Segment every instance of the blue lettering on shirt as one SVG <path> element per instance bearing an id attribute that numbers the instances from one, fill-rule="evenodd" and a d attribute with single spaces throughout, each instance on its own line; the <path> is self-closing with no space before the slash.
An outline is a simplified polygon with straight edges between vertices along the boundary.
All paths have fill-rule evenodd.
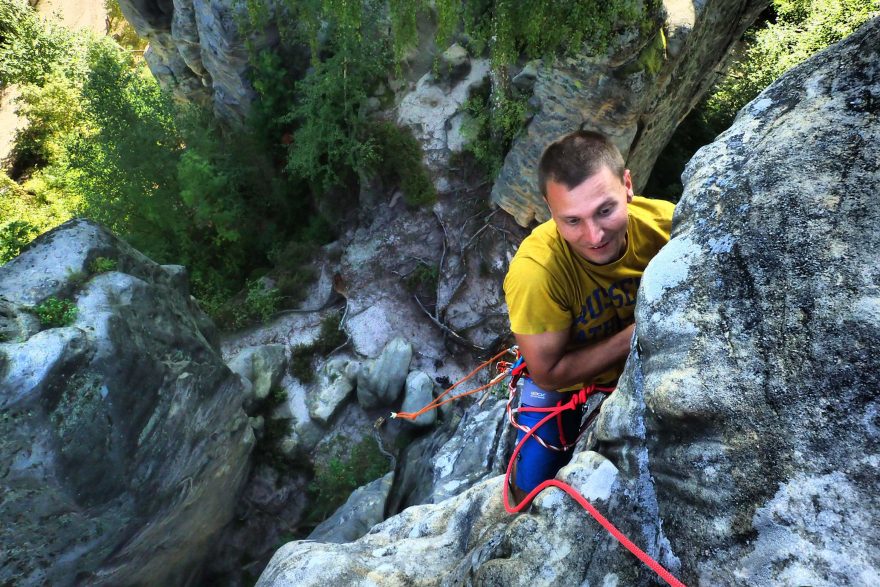
<path id="1" fill-rule="evenodd" d="M 638 288 L 640 284 L 640 277 L 634 278 L 625 278 L 613 283 L 607 290 L 600 287 L 593 290 L 586 298 L 574 320 L 574 342 L 585 343 L 597 338 L 604 338 L 621 330 L 628 324 L 632 322 L 631 318 L 624 321 L 615 314 L 598 324 L 594 322 L 610 309 L 627 307 L 635 305 Z"/>

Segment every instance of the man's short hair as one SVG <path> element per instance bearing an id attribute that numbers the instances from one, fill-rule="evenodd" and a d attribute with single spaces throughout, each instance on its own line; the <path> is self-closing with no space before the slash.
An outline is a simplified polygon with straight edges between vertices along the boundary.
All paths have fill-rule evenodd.
<path id="1" fill-rule="evenodd" d="M 555 141 L 546 148 L 539 162 L 538 181 L 542 195 L 546 197 L 548 180 L 565 185 L 570 190 L 598 172 L 606 165 L 614 174 L 624 180 L 625 162 L 618 148 L 604 134 L 586 130 L 577 130 Z"/>

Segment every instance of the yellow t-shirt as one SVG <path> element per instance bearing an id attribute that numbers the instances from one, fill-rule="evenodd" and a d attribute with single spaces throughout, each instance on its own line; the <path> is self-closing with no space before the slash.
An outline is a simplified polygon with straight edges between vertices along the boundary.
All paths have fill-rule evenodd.
<path id="1" fill-rule="evenodd" d="M 512 332 L 519 334 L 537 334 L 571 329 L 570 348 L 592 344 L 618 332 L 633 322 L 636 295 L 642 274 L 648 263 L 669 240 L 674 205 L 669 202 L 636 196 L 628 206 L 627 247 L 623 256 L 615 262 L 596 266 L 575 253 L 560 235 L 552 219 L 536 227 L 521 244 L 510 265 L 504 284 Z M 619 377 L 623 367 L 623 362 L 597 376 L 594 382 L 599 385 L 611 383 Z"/>

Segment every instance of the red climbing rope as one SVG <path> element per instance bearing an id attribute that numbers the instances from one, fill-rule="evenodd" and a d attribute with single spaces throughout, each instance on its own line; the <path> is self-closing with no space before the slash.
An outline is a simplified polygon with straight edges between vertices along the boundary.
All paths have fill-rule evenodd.
<path id="1" fill-rule="evenodd" d="M 598 522 L 628 550 L 669 584 L 674 587 L 685 587 L 683 583 L 676 578 L 660 564 L 637 546 L 622 533 L 575 489 L 566 483 L 555 479 L 545 480 L 526 495 L 522 501 L 515 506 L 510 506 L 509 493 L 510 479 L 513 465 L 523 445 L 545 423 L 555 418 L 565 410 L 572 409 L 586 402 L 587 398 L 596 391 L 595 386 L 590 386 L 572 394 L 569 403 L 547 408 L 528 408 L 528 411 L 547 412 L 547 415 L 528 431 L 515 448 L 507 468 L 503 490 L 503 504 L 508 513 L 517 513 L 528 507 L 534 499 L 540 492 L 549 487 L 556 487 L 564 491 L 574 499 Z"/>
<path id="2" fill-rule="evenodd" d="M 578 440 L 569 443 L 563 438 L 563 447 L 554 447 L 535 434 L 540 427 L 552 419 L 558 419 L 565 410 L 573 409 L 585 403 L 595 393 L 610 394 L 612 389 L 591 385 L 571 394 L 571 399 L 566 403 L 552 407 L 542 408 L 527 407 L 511 408 L 516 379 L 524 373 L 526 367 L 515 346 L 501 352 L 484 362 L 463 378 L 452 385 L 426 406 L 417 412 L 406 412 L 392 413 L 390 417 L 412 420 L 425 413 L 453 401 L 479 392 L 489 388 L 511 375 L 512 379 L 510 386 L 511 394 L 507 409 L 508 416 L 512 425 L 526 433 L 515 448 L 507 468 L 503 492 L 503 501 L 506 511 L 511 514 L 520 512 L 528 506 L 540 492 L 549 487 L 556 487 L 567 493 L 628 550 L 672 587 L 685 587 L 683 583 L 625 536 L 575 489 L 566 483 L 553 479 L 544 481 L 527 494 L 523 500 L 515 506 L 510 506 L 509 493 L 510 479 L 513 465 L 524 443 L 531 437 L 543 446 L 552 450 L 569 450 Z M 451 391 L 470 379 L 488 365 L 504 356 L 509 352 L 516 354 L 517 360 L 513 363 L 499 361 L 497 368 L 499 373 L 487 383 L 469 391 L 450 397 L 446 397 Z M 547 415 L 531 428 L 517 423 L 512 414 L 527 411 L 547 413 Z M 589 417 L 581 432 L 583 432 L 598 412 L 598 407 Z"/>
<path id="3" fill-rule="evenodd" d="M 562 422 L 562 412 L 557 413 L 557 425 L 562 446 L 555 446 L 537 435 L 533 437 L 543 448 L 557 452 L 567 451 L 574 447 L 586 431 L 598 413 L 605 398 L 604 397 L 585 419 L 575 439 L 569 443 L 565 437 Z M 511 426 L 525 433 L 530 431 L 529 427 L 518 422 L 514 415 L 523 412 L 544 412 L 555 410 L 555 407 L 545 408 L 536 408 L 529 406 L 522 406 L 514 408 L 516 389 L 516 372 L 509 385 L 509 397 L 506 409 L 508 420 Z M 600 393 L 609 396 L 616 388 L 608 387 L 592 386 L 592 391 L 588 392 L 584 404 L 592 395 Z"/>

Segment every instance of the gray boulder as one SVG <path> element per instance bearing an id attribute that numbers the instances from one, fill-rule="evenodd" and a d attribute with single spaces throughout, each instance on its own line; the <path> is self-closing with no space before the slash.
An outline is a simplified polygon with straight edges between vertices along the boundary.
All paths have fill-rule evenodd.
<path id="1" fill-rule="evenodd" d="M 385 508 L 394 477 L 393 471 L 385 475 L 355 490 L 345 503 L 329 518 L 318 525 L 307 538 L 318 542 L 339 543 L 351 542 L 363 536 L 376 524 L 384 520 L 385 514 Z"/>
<path id="2" fill-rule="evenodd" d="M 636 336 L 618 390 L 606 401 L 595 427 L 596 451 L 586 449 L 584 438 L 572 462 L 557 475 L 584 495 L 629 538 L 688 585 L 875 585 L 880 577 L 880 505 L 876 489 L 880 452 L 878 425 L 880 376 L 872 350 L 880 347 L 880 265 L 880 240 L 876 165 L 880 140 L 880 19 L 875 19 L 854 35 L 787 73 L 741 112 L 733 127 L 697 154 L 686 172 L 684 195 L 676 213 L 672 240 L 648 266 L 639 295 Z M 622 548 L 573 501 L 554 488 L 541 493 L 528 514 L 509 517 L 502 507 L 500 475 L 438 504 L 410 507 L 349 545 L 291 542 L 276 553 L 259 582 L 260 587 L 338 582 L 353 585 L 533 585 L 656 585 L 657 577 Z"/>
<path id="3" fill-rule="evenodd" d="M 330 359 L 319 368 L 317 387 L 308 393 L 306 400 L 311 418 L 323 425 L 327 425 L 334 416 L 349 398 L 354 390 L 360 367 L 357 362 L 344 359 Z"/>
<path id="4" fill-rule="evenodd" d="M 75 219 L 36 239 L 21 255 L 0 268 L 0 294 L 16 315 L 52 296 L 71 299 L 78 311 L 72 324 L 32 333 L 29 328 L 20 329 L 17 340 L 0 343 L 0 470 L 4 490 L 0 495 L 0 582 L 21 585 L 75 585 L 183 584 L 195 576 L 218 531 L 231 519 L 239 489 L 247 475 L 254 438 L 241 407 L 241 381 L 225 367 L 214 343 L 210 323 L 189 297 L 181 272 L 160 267 L 94 223 Z M 87 273 L 98 255 L 116 261 L 116 271 L 94 275 Z"/>
<path id="5" fill-rule="evenodd" d="M 243 349 L 239 354 L 228 363 L 229 368 L 234 372 L 252 383 L 252 398 L 259 401 L 265 399 L 273 388 L 278 386 L 287 369 L 287 359 L 285 345 L 274 344 Z"/>
<path id="6" fill-rule="evenodd" d="M 357 382 L 357 398 L 361 406 L 367 409 L 383 406 L 391 406 L 397 402 L 405 382 L 413 352 L 412 345 L 402 338 L 395 338 L 386 345 L 382 352 L 377 358 L 365 361 L 358 375 Z"/>
<path id="7" fill-rule="evenodd" d="M 470 58 L 466 49 L 457 43 L 455 43 L 445 50 L 439 57 L 439 71 L 441 78 L 445 83 L 449 84 L 457 82 L 468 74 L 470 70 Z"/>
<path id="8" fill-rule="evenodd" d="M 404 400 L 400 411 L 410 413 L 419 411 L 431 402 L 434 398 L 433 391 L 434 383 L 430 377 L 425 373 L 421 371 L 411 371 L 406 378 Z M 422 428 L 431 426 L 437 421 L 437 410 L 431 410 L 417 417 L 415 420 L 407 421 L 411 425 Z"/>
<path id="9" fill-rule="evenodd" d="M 742 33 L 768 4 L 767 0 L 711 0 L 700 2 L 665 0 L 661 11 L 662 26 L 643 32 L 623 29 L 602 56 L 581 55 L 540 62 L 531 101 L 536 111 L 525 132 L 514 143 L 492 188 L 492 200 L 509 213 L 523 226 L 549 219 L 549 214 L 538 190 L 536 179 L 537 163 L 545 147 L 553 140 L 584 125 L 607 134 L 621 150 L 632 173 L 637 192 L 644 187 L 656 159 L 683 118 L 715 79 L 716 71 L 723 69 L 728 53 Z"/>
<path id="10" fill-rule="evenodd" d="M 465 412 L 452 438 L 440 447 L 432 458 L 433 476 L 432 502 L 436 503 L 463 492 L 479 482 L 504 472 L 508 464 L 506 456 L 511 454 L 515 435 L 507 420 L 506 409 L 507 399 L 489 398 L 483 405 L 474 402 Z"/>

